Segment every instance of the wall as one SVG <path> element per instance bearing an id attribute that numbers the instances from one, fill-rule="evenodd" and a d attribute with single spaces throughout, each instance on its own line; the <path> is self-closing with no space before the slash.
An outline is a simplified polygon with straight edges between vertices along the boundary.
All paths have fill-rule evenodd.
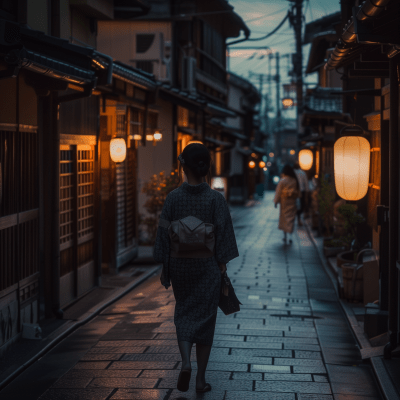
<path id="1" fill-rule="evenodd" d="M 112 55 L 114 59 L 118 60 L 134 67 L 136 63 L 131 61 L 135 59 L 136 47 L 135 33 L 162 33 L 164 41 L 172 41 L 172 27 L 170 22 L 126 21 L 98 21 L 98 28 L 97 47 L 100 52 Z M 153 59 L 158 59 L 160 53 L 158 52 L 157 57 L 150 57 Z M 156 62 L 154 69 L 157 74 Z"/>
<path id="2" fill-rule="evenodd" d="M 49 26 L 48 13 L 48 0 L 27 0 L 27 23 L 32 29 L 41 31 L 47 34 L 49 34 L 48 30 Z M 12 1 L 18 1 L 14 0 Z"/>

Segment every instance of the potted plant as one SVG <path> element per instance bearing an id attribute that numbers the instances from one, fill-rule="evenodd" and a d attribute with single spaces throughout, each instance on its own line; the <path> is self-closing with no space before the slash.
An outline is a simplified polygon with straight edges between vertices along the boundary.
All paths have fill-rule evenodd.
<path id="1" fill-rule="evenodd" d="M 325 229 L 324 232 L 324 236 L 327 237 L 331 236 L 331 229 L 333 218 L 333 209 L 335 198 L 335 191 L 333 185 L 329 182 L 330 181 L 323 176 L 322 175 L 320 183 L 320 187 L 318 195 L 318 211 L 323 223 Z"/>
<path id="2" fill-rule="evenodd" d="M 340 238 L 336 239 L 325 239 L 323 245 L 323 249 L 325 257 L 333 257 L 337 255 L 345 250 L 345 246 Z"/>
<path id="3" fill-rule="evenodd" d="M 361 246 L 357 240 L 357 226 L 361 223 L 365 222 L 365 218 L 359 213 L 357 213 L 357 206 L 352 204 L 345 204 L 338 207 L 338 211 L 342 216 L 344 220 L 344 228 L 347 233 L 339 238 L 348 251 L 338 254 L 337 259 L 337 263 L 340 268 L 343 263 L 355 262 L 356 260 L 357 253 L 361 250 Z"/>
<path id="4" fill-rule="evenodd" d="M 146 194 L 147 198 L 144 207 L 147 212 L 147 215 L 140 215 L 140 225 L 144 226 L 146 231 L 146 237 L 143 244 L 152 245 L 155 243 L 160 215 L 167 195 L 173 190 L 179 186 L 180 182 L 179 175 L 176 170 L 167 175 L 163 171 L 158 174 L 154 174 L 149 181 L 145 183 L 141 191 Z"/>

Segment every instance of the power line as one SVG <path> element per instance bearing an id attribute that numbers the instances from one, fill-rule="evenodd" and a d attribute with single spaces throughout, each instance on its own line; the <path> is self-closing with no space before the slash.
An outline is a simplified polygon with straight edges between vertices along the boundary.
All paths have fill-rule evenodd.
<path id="1" fill-rule="evenodd" d="M 275 29 L 266 35 L 262 37 L 258 38 L 250 38 L 247 40 L 252 41 L 257 41 L 264 40 L 276 33 L 283 25 L 285 23 L 289 16 L 289 13 L 287 13 L 283 20 L 280 23 Z"/>

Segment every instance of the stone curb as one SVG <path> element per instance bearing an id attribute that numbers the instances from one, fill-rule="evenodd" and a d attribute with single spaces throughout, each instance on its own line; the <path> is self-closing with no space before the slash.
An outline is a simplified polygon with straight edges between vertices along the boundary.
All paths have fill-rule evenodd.
<path id="1" fill-rule="evenodd" d="M 364 336 L 363 332 L 360 332 L 357 320 L 350 310 L 348 305 L 341 299 L 339 297 L 338 289 L 332 269 L 328 264 L 323 254 L 316 241 L 307 221 L 304 219 L 304 225 L 308 234 L 316 249 L 322 265 L 329 276 L 332 282 L 340 304 L 348 321 L 350 327 L 359 345 L 360 349 L 371 347 L 368 340 Z M 374 373 L 382 393 L 383 393 L 385 400 L 400 400 L 400 397 L 384 365 L 381 357 L 371 357 L 370 360 Z"/>
<path id="2" fill-rule="evenodd" d="M 0 383 L 0 391 L 2 390 L 12 381 L 40 358 L 42 357 L 53 348 L 61 341 L 80 327 L 83 326 L 109 306 L 121 298 L 129 292 L 154 275 L 161 269 L 161 265 L 159 265 L 150 270 L 142 276 L 133 281 L 128 285 L 117 290 L 107 299 L 101 302 L 86 313 L 78 320 L 74 322 L 63 329 L 59 329 L 58 335 L 57 332 L 49 344 L 48 344 L 34 356 L 22 365 Z"/>

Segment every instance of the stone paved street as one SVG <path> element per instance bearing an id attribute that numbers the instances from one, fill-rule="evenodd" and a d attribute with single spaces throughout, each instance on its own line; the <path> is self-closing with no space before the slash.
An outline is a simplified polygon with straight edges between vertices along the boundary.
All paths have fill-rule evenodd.
<path id="1" fill-rule="evenodd" d="M 219 312 L 213 348 L 208 368 L 207 379 L 214 389 L 209 393 L 196 396 L 193 377 L 189 392 L 181 393 L 175 389 L 180 367 L 180 359 L 173 320 L 174 302 L 172 290 L 166 290 L 160 286 L 157 277 L 117 302 L 81 330 L 81 335 L 93 334 L 77 355 L 74 364 L 62 371 L 44 373 L 57 359 L 60 364 L 67 358 L 69 349 L 74 352 L 77 345 L 72 336 L 63 351 L 56 349 L 28 370 L 26 376 L 43 384 L 35 389 L 39 393 L 42 389 L 42 400 L 68 399 L 147 399 L 154 399 L 273 400 L 373 400 L 382 399 L 373 378 L 369 365 L 361 363 L 354 339 L 350 332 L 331 284 L 305 231 L 299 228 L 293 238 L 294 244 L 283 246 L 281 231 L 277 230 L 279 210 L 272 206 L 273 193 L 269 192 L 261 203 L 248 208 L 235 208 L 233 216 L 240 254 L 239 258 L 228 264 L 228 272 L 243 306 L 239 313 L 227 317 Z M 195 355 L 193 350 L 191 367 L 196 368 Z M 18 391 L 18 382 L 13 382 L 14 390 Z"/>

